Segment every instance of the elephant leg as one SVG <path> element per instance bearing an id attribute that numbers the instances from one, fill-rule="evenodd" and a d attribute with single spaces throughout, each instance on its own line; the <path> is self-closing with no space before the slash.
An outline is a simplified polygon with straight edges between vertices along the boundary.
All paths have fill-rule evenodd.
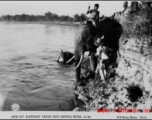
<path id="1" fill-rule="evenodd" d="M 76 69 L 75 70 L 75 77 L 78 83 L 80 80 L 81 70 L 81 66 L 80 66 Z M 80 60 L 75 60 L 75 67 L 78 65 L 79 61 Z"/>
<path id="2" fill-rule="evenodd" d="M 91 52 L 90 59 L 90 63 L 91 71 L 95 72 L 97 64 L 97 59 L 95 55 L 95 53 Z"/>

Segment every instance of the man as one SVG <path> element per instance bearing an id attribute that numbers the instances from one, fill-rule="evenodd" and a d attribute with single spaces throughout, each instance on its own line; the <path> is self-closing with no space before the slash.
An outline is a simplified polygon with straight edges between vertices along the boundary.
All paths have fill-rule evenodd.
<path id="1" fill-rule="evenodd" d="M 100 12 L 98 11 L 99 5 L 100 4 L 96 4 L 95 3 L 94 8 L 93 10 L 90 10 L 90 5 L 88 8 L 87 14 L 90 14 L 89 22 L 90 20 L 94 26 L 97 27 L 97 23 L 99 22 L 99 16 Z"/>
<path id="2" fill-rule="evenodd" d="M 110 54 L 114 51 L 112 49 L 104 45 L 104 42 L 101 41 L 104 39 L 104 35 L 101 37 L 98 36 L 95 42 L 95 45 L 98 46 L 97 51 L 96 49 L 97 53 L 96 51 L 96 56 L 98 56 L 98 64 L 96 69 L 96 73 L 98 73 L 99 71 L 100 76 L 104 83 L 106 81 L 107 73 L 107 69 L 109 65 L 109 60 Z"/>

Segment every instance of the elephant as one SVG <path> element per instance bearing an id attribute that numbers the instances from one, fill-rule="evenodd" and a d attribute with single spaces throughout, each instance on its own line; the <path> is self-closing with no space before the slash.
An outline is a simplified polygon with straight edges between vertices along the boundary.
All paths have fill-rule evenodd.
<path id="1" fill-rule="evenodd" d="M 65 64 L 70 64 L 69 65 L 74 63 L 74 60 L 72 57 L 74 56 L 74 54 L 70 52 L 66 51 L 63 51 L 61 48 L 60 54 L 57 60 L 57 62 Z M 70 62 L 67 63 L 67 61 L 69 61 L 69 59 L 70 61 Z M 70 59 L 72 58 L 72 59 L 71 61 Z"/>
<path id="2" fill-rule="evenodd" d="M 98 23 L 98 27 L 96 27 L 91 24 L 80 25 L 75 38 L 74 50 L 75 66 L 75 76 L 77 81 L 81 81 L 80 77 L 81 71 L 81 64 L 84 57 L 84 53 L 87 51 L 91 52 L 90 53 L 90 65 L 91 71 L 95 72 L 95 71 L 97 64 L 97 59 L 95 55 L 97 47 L 94 43 L 96 36 L 101 36 L 101 38 L 104 34 L 104 38 L 103 41 L 105 45 L 113 49 L 113 50 L 116 53 L 119 48 L 118 41 L 121 35 L 122 30 L 122 26 L 115 20 L 108 17 L 105 17 L 103 20 Z"/>

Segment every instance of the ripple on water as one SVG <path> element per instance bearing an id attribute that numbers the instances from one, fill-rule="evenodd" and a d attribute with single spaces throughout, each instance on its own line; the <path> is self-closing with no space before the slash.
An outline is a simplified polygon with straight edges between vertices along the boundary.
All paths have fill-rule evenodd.
<path id="1" fill-rule="evenodd" d="M 73 66 L 66 66 L 59 64 L 55 61 L 59 55 L 60 49 L 68 50 L 69 51 L 73 51 L 74 37 L 76 32 L 75 28 L 51 26 L 39 24 L 12 24 L 14 23 L 6 24 L 0 23 L 1 27 L 0 28 L 1 32 L 0 47 L 1 58 L 0 59 L 0 85 L 1 91 L 5 91 L 7 94 L 4 95 L 4 98 L 6 98 L 3 110 L 11 110 L 11 105 L 15 103 L 19 104 L 22 110 L 51 110 L 55 111 L 66 110 L 70 110 L 73 105 L 71 99 L 73 95 L 74 72 Z"/>
<path id="2" fill-rule="evenodd" d="M 13 89 L 9 93 L 6 99 L 4 110 L 10 110 L 10 106 L 15 102 L 19 103 L 21 108 L 21 110 L 71 110 L 71 109 L 73 105 L 71 98 L 73 94 L 72 90 L 73 88 L 73 82 L 72 82 L 74 74 L 75 73 L 71 72 L 73 70 L 73 66 L 69 66 L 61 65 L 50 59 L 50 56 L 46 56 L 42 55 L 41 57 L 35 56 L 31 55 L 33 56 L 19 56 L 12 59 L 11 59 L 1 66 L 4 66 L 0 68 L 0 78 L 7 81 L 6 83 L 10 85 Z M 68 91 L 70 90 L 71 92 Z"/>

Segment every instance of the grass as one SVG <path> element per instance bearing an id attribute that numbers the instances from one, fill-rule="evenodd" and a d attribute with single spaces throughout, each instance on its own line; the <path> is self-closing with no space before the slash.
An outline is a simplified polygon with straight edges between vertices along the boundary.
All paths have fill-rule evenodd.
<path id="1" fill-rule="evenodd" d="M 151 13 L 152 11 L 151 10 L 143 9 L 142 10 L 134 13 L 130 13 L 125 19 L 125 20 L 123 24 L 123 37 L 127 37 L 125 38 L 132 37 L 138 38 L 145 37 L 151 37 L 152 35 L 152 13 Z"/>

